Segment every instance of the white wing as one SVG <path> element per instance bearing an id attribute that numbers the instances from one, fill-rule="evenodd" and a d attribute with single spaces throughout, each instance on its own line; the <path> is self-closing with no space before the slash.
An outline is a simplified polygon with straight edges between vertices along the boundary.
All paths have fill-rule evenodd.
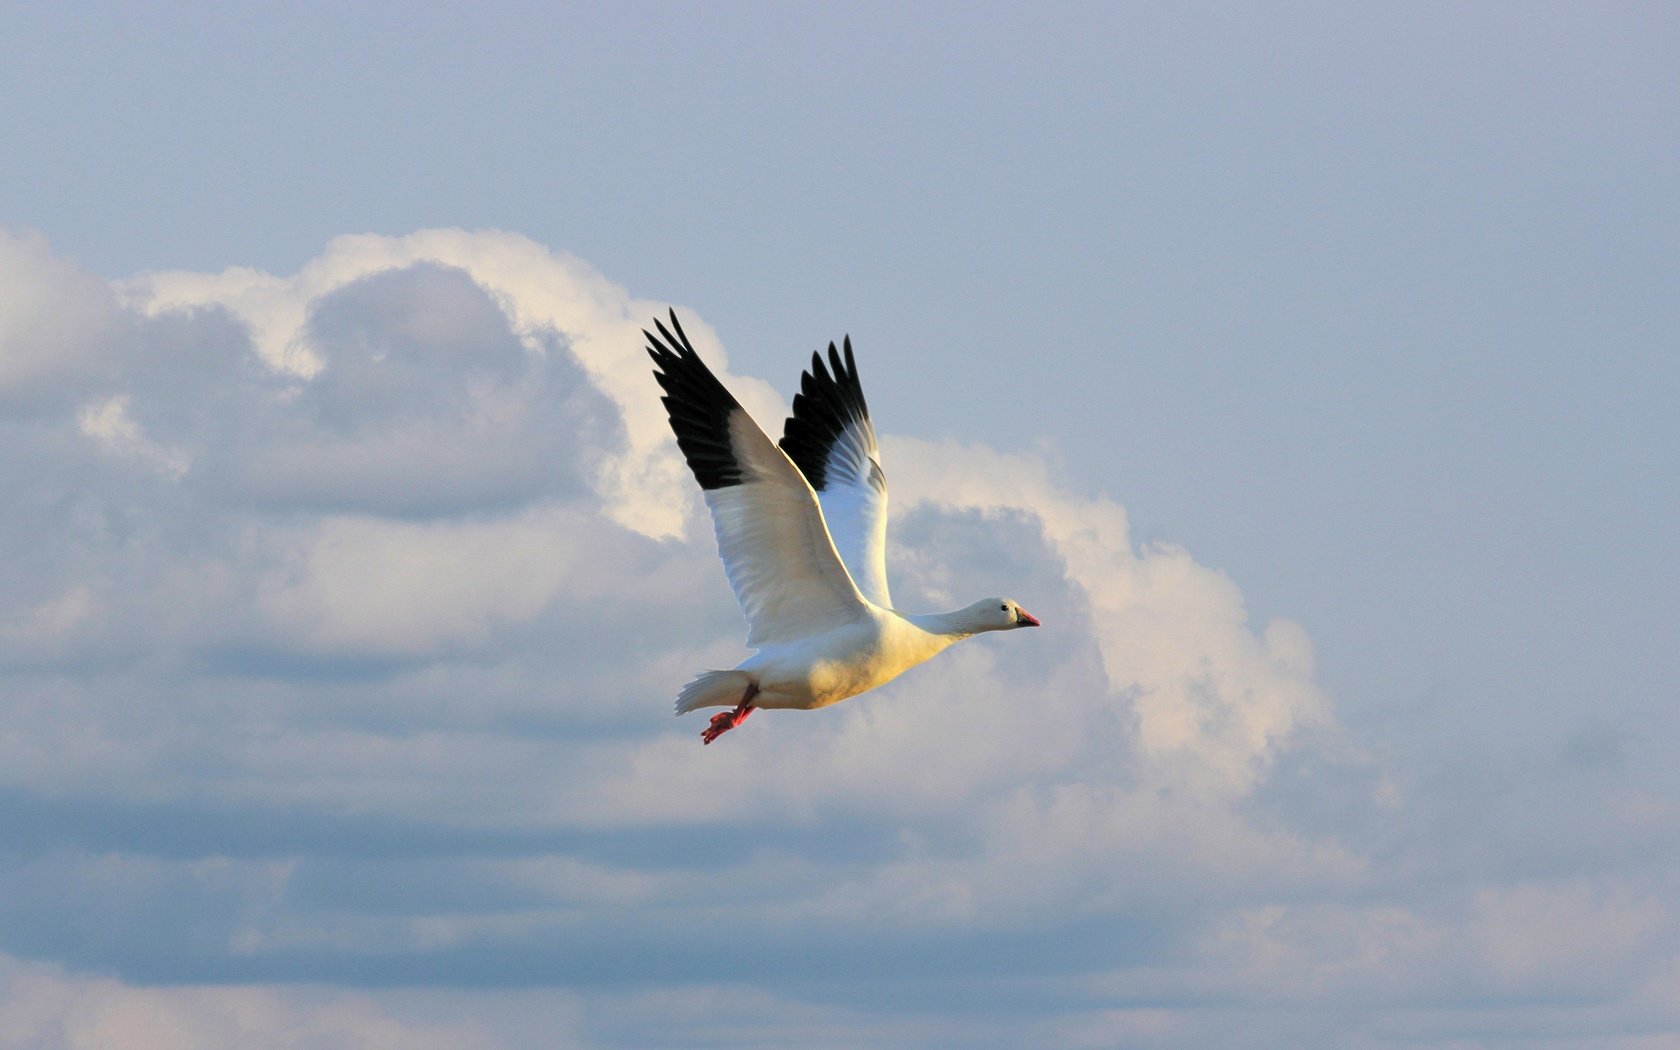
<path id="1" fill-rule="evenodd" d="M 793 414 L 786 422 L 780 445 L 817 493 L 833 541 L 861 592 L 877 606 L 892 608 L 886 573 L 885 553 L 888 492 L 875 435 L 861 388 L 849 337 L 844 342 L 844 357 L 831 342 L 828 348 L 829 365 L 825 368 L 821 355 L 813 354 L 811 368 L 802 375 L 801 392 L 793 398 Z"/>
<path id="2" fill-rule="evenodd" d="M 696 355 L 672 310 L 672 332 L 656 320 L 661 339 L 645 331 L 673 431 L 711 511 L 724 568 L 748 624 L 748 647 L 761 647 L 809 637 L 868 616 L 868 607 L 837 553 L 812 488 L 791 460 L 773 443 Z"/>

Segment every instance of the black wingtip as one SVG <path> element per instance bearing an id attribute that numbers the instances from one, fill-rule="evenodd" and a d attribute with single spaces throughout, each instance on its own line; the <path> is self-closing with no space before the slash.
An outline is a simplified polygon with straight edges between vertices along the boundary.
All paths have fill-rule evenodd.
<path id="1" fill-rule="evenodd" d="M 734 457 L 728 419 L 740 405 L 694 351 L 673 308 L 669 311 L 670 329 L 657 316 L 652 320 L 658 336 L 644 329 L 649 353 L 655 363 L 654 376 L 666 395 L 661 399 L 677 442 L 689 467 L 703 489 L 710 490 L 742 483 L 741 467 Z"/>
<path id="2" fill-rule="evenodd" d="M 670 322 L 680 338 L 684 348 L 692 353 L 693 349 L 681 325 L 673 306 L 669 311 Z"/>
<path id="3" fill-rule="evenodd" d="M 826 346 L 826 355 L 821 351 L 813 353 L 809 369 L 801 376 L 799 392 L 793 397 L 792 414 L 785 423 L 780 445 L 817 491 L 826 491 L 829 449 L 853 420 L 868 421 L 868 410 L 859 385 L 852 346 L 848 334 L 843 340 L 844 352 L 832 341 Z"/>
<path id="4" fill-rule="evenodd" d="M 653 322 L 673 354 L 680 354 L 682 351 L 682 346 L 671 334 L 660 319 L 655 318 Z"/>

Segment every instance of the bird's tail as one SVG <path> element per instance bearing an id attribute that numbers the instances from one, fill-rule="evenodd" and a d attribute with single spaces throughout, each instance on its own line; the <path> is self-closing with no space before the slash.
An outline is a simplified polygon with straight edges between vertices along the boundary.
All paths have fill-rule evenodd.
<path id="1" fill-rule="evenodd" d="M 705 707 L 734 707 L 742 700 L 752 683 L 750 677 L 744 672 L 737 670 L 714 670 L 700 673 L 697 677 L 684 686 L 676 701 L 676 712 L 679 716 Z"/>

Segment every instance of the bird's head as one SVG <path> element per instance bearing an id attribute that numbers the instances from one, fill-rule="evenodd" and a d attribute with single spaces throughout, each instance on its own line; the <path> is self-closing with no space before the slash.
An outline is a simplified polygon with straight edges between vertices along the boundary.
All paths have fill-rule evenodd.
<path id="1" fill-rule="evenodd" d="M 1040 627 L 1040 621 L 1027 612 L 1011 599 L 995 597 L 984 599 L 975 603 L 965 610 L 979 631 L 1008 630 L 1024 627 Z"/>

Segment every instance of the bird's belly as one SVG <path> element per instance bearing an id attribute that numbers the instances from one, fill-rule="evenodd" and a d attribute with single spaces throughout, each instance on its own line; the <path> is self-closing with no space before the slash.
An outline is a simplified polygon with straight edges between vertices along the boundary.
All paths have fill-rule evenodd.
<path id="1" fill-rule="evenodd" d="M 770 708 L 816 709 L 834 704 L 884 684 L 896 677 L 911 664 L 893 660 L 877 641 L 871 639 L 871 644 L 862 645 L 838 657 L 791 661 L 780 664 L 769 662 L 758 671 L 760 693 L 754 700 L 755 706 Z M 750 660 L 742 669 L 752 670 Z"/>
<path id="2" fill-rule="evenodd" d="M 810 707 L 814 709 L 831 705 L 874 688 L 896 677 L 897 671 L 888 672 L 874 654 L 870 654 L 865 662 L 824 662 L 813 665 L 810 676 Z"/>

